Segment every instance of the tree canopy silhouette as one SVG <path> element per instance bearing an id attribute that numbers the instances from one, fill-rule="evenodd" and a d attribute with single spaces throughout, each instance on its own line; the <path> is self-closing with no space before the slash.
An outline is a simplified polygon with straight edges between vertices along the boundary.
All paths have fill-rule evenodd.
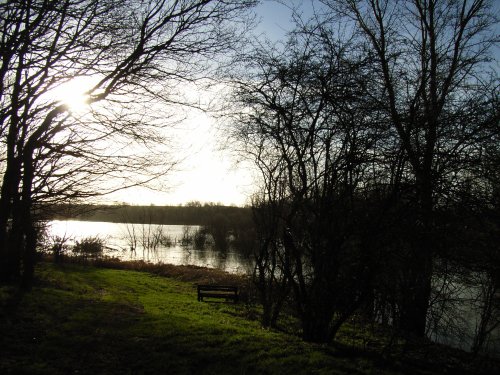
<path id="1" fill-rule="evenodd" d="M 425 335 L 437 258 L 443 254 L 452 237 L 465 239 L 462 223 L 475 212 L 488 213 L 498 209 L 495 164 L 499 141 L 498 73 L 491 70 L 490 59 L 495 36 L 492 31 L 497 21 L 491 11 L 491 3 L 482 0 L 464 1 L 320 0 L 325 6 L 324 12 L 307 22 L 300 22 L 281 49 L 260 45 L 245 61 L 245 78 L 236 80 L 235 99 L 239 109 L 234 134 L 241 151 L 254 160 L 262 173 L 262 194 L 255 207 L 258 213 L 265 207 L 280 220 L 256 214 L 257 226 L 273 220 L 280 232 L 262 233 L 262 244 L 277 243 L 267 248 L 267 254 L 258 246 L 257 259 L 272 259 L 278 248 L 283 270 L 293 287 L 298 312 L 302 319 L 304 336 L 314 341 L 330 341 L 345 317 L 364 304 L 379 304 L 381 314 L 390 311 L 393 324 L 404 332 L 419 336 Z M 481 241 L 474 243 L 469 236 L 467 244 L 475 249 Z M 495 236 L 498 226 L 486 236 Z M 257 272 L 270 272 L 263 267 Z"/>
<path id="2" fill-rule="evenodd" d="M 240 17 L 255 1 L 207 0 L 152 0 L 146 1 L 124 0 L 13 0 L 0 3 L 1 52 L 0 89 L 0 169 L 2 173 L 0 204 L 0 278 L 7 279 L 17 278 L 22 271 L 27 284 L 32 276 L 37 235 L 36 219 L 41 203 L 60 202 L 65 199 L 85 198 L 128 186 L 145 183 L 168 171 L 176 161 L 169 156 L 161 130 L 172 122 L 175 106 L 184 103 L 179 84 L 206 77 L 216 66 L 216 57 L 237 47 L 238 35 L 246 22 Z M 85 80 L 88 87 L 83 94 L 88 107 L 78 114 L 64 99 L 56 97 L 57 90 L 77 78 Z"/>

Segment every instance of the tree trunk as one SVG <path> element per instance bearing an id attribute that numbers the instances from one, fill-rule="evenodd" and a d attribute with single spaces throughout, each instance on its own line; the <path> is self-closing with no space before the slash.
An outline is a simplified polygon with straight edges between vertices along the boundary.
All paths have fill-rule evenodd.
<path id="1" fill-rule="evenodd" d="M 6 241 L 6 252 L 7 256 L 6 259 L 11 279 L 18 280 L 21 273 L 21 256 L 24 246 L 23 242 L 22 217 L 22 213 L 20 205 L 19 194 L 15 194 L 17 195 L 13 198 L 11 220 L 11 224 Z"/>
<path id="2" fill-rule="evenodd" d="M 330 330 L 331 316 L 325 311 L 310 311 L 313 309 L 308 309 L 302 317 L 303 340 L 308 342 L 321 343 L 330 343 L 332 338 Z M 320 307 L 319 310 L 323 310 Z"/>
<path id="3" fill-rule="evenodd" d="M 13 248 L 11 238 L 15 235 L 13 218 L 13 201 L 17 199 L 16 195 L 19 188 L 20 176 L 17 159 L 13 157 L 8 157 L 6 170 L 3 177 L 2 186 L 0 194 L 0 280 L 5 281 L 9 281 L 13 279 L 16 273 L 16 268 L 18 253 L 19 249 Z"/>
<path id="4" fill-rule="evenodd" d="M 407 290 L 402 290 L 403 296 L 400 302 L 399 321 L 399 328 L 409 335 L 417 337 L 425 337 L 427 315 L 431 291 L 431 272 L 430 267 L 422 262 L 428 263 L 428 259 L 423 258 L 414 260 L 412 267 L 414 272 L 419 272 L 415 277 L 411 277 L 410 281 L 407 285 Z"/>
<path id="5" fill-rule="evenodd" d="M 36 262 L 36 257 L 37 235 L 36 230 L 32 222 L 26 222 L 25 232 L 25 236 L 26 240 L 23 259 L 23 264 L 22 285 L 23 289 L 30 289 L 32 285 L 33 281 Z M 25 220 L 31 220 L 29 217 Z"/>
<path id="6" fill-rule="evenodd" d="M 23 159 L 24 169 L 22 194 L 22 198 L 20 203 L 21 209 L 21 226 L 25 239 L 25 243 L 23 255 L 23 263 L 22 286 L 25 289 L 30 289 L 33 281 L 36 259 L 37 234 L 32 215 L 32 186 L 34 175 L 34 163 L 32 155 L 33 152 L 31 148 L 26 148 Z"/>
<path id="7" fill-rule="evenodd" d="M 408 263 L 410 274 L 408 278 L 407 290 L 402 290 L 403 295 L 400 312 L 400 320 L 399 325 L 405 332 L 418 337 L 424 337 L 426 332 L 426 323 L 427 315 L 431 293 L 431 287 L 433 268 L 434 246 L 432 238 L 433 226 L 433 215 L 432 178 L 430 172 L 425 173 L 423 171 L 420 175 L 420 182 L 417 178 L 418 200 L 418 211 L 417 219 L 414 230 L 416 231 L 412 246 Z"/>

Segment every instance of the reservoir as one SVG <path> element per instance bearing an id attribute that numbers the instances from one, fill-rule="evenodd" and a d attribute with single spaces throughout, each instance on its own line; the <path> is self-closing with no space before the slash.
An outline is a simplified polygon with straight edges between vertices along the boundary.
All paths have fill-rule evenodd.
<path id="1" fill-rule="evenodd" d="M 104 255 L 126 261 L 141 260 L 154 263 L 162 263 L 178 265 L 190 265 L 220 269 L 232 273 L 241 274 L 251 272 L 252 264 L 250 260 L 231 246 L 225 251 L 218 250 L 207 241 L 206 245 L 199 249 L 195 249 L 193 245 L 182 240 L 187 236 L 192 236 L 201 227 L 197 226 L 142 224 L 79 221 L 65 221 L 56 220 L 48 222 L 47 233 L 47 240 L 50 245 L 57 238 L 64 239 L 69 247 L 86 238 L 97 237 L 104 241 L 105 246 Z M 152 238 L 159 233 L 169 242 L 158 243 L 155 247 L 151 242 Z"/>

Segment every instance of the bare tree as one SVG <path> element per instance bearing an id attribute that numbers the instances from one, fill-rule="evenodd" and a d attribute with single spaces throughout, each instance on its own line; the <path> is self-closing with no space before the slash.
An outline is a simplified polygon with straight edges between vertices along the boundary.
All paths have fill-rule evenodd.
<path id="1" fill-rule="evenodd" d="M 425 333 L 433 270 L 433 259 L 437 252 L 436 211 L 457 198 L 464 185 L 472 182 L 476 193 L 480 192 L 484 180 L 474 179 L 472 170 L 480 161 L 488 144 L 498 142 L 498 102 L 495 98 L 499 78 L 486 73 L 488 53 L 497 36 L 493 35 L 491 27 L 496 21 L 487 1 L 414 1 L 370 0 L 363 1 L 347 0 L 322 0 L 331 10 L 331 22 L 347 22 L 375 59 L 373 79 L 376 84 L 373 92 L 379 99 L 380 108 L 385 114 L 389 125 L 399 140 L 408 165 L 407 176 L 413 188 L 412 198 L 415 215 L 405 257 L 406 271 L 398 305 L 398 325 L 406 331 L 421 336 Z"/>
<path id="2" fill-rule="evenodd" d="M 498 73 L 488 71 L 488 53 L 496 37 L 490 32 L 495 20 L 486 1 L 361 1 L 323 0 L 331 12 L 294 32 L 282 51 L 262 47 L 250 56 L 244 80 L 239 80 L 236 97 L 244 108 L 235 126 L 235 137 L 264 173 L 276 179 L 278 174 L 269 174 L 278 164 L 283 166 L 287 207 L 283 214 L 286 229 L 281 234 L 288 274 L 303 324 L 304 338 L 317 341 L 330 341 L 343 320 L 366 301 L 375 317 L 385 317 L 404 332 L 424 336 L 433 289 L 434 264 L 440 257 L 459 258 L 459 254 L 450 256 L 450 250 L 473 244 L 476 235 L 467 235 L 467 222 L 479 213 L 490 213 L 498 195 L 494 176 L 495 154 L 499 139 Z M 497 236 L 482 229 L 475 233 L 490 240 Z"/>
<path id="3" fill-rule="evenodd" d="M 262 172 L 264 199 L 253 209 L 257 213 L 265 209 L 274 211 L 256 217 L 261 226 L 272 225 L 261 239 L 263 243 L 259 249 L 256 269 L 261 290 L 269 294 L 274 278 L 282 271 L 292 289 L 305 341 L 330 342 L 342 324 L 362 303 L 366 288 L 364 276 L 368 274 L 358 231 L 361 226 L 358 200 L 363 189 L 362 178 L 368 172 L 369 152 L 378 132 L 373 116 L 368 115 L 369 105 L 363 94 L 368 81 L 365 69 L 365 56 L 357 51 L 348 41 L 339 41 L 331 31 L 321 26 L 303 29 L 292 35 L 283 51 L 270 51 L 264 48 L 251 55 L 248 71 L 255 74 L 239 82 L 236 97 L 243 107 L 235 131 L 235 138 L 241 142 L 244 150 L 253 157 Z M 274 267 L 278 264 L 281 269 L 277 272 Z"/>
<path id="4" fill-rule="evenodd" d="M 285 181 L 286 175 L 285 165 L 281 162 L 279 157 L 269 157 L 274 151 L 266 148 L 261 144 L 253 149 L 256 153 L 255 160 L 261 172 L 262 182 L 262 191 L 254 196 L 252 200 L 252 214 L 255 231 L 254 256 L 255 264 L 253 272 L 253 280 L 259 293 L 261 303 L 263 308 L 262 323 L 264 327 L 276 327 L 278 318 L 291 290 L 291 284 L 287 272 L 286 256 L 283 241 L 283 234 L 286 227 L 285 219 L 288 204 Z M 264 159 L 263 155 L 268 155 Z"/>
<path id="5" fill-rule="evenodd" d="M 236 47 L 237 22 L 244 23 L 240 17 L 255 1 L 197 0 L 170 1 L 164 0 L 135 1 L 131 0 L 30 0 L 26 1 L 7 1 L 0 4 L 1 49 L 2 53 L 0 103 L 1 168 L 3 176 L 0 200 L 0 274 L 3 279 L 15 278 L 20 272 L 20 258 L 26 283 L 32 278 L 37 237 L 33 209 L 39 204 L 63 197 L 72 199 L 93 196 L 120 188 L 145 183 L 169 170 L 173 163 L 163 160 L 163 170 L 157 170 L 159 158 L 166 151 L 154 145 L 162 140 L 162 129 L 171 122 L 169 118 L 175 105 L 185 103 L 180 95 L 179 83 L 207 76 L 206 72 L 215 67 L 214 56 Z M 65 102 L 53 97 L 57 88 L 81 76 L 91 83 L 84 94 L 89 108 L 84 114 L 78 114 Z M 170 106 L 166 112 L 159 109 L 165 104 Z"/>

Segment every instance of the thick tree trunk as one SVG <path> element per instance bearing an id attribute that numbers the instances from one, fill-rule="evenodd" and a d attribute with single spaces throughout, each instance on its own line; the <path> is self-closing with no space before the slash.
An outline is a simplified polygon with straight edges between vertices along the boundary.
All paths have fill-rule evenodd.
<path id="1" fill-rule="evenodd" d="M 308 342 L 321 343 L 329 343 L 331 339 L 330 325 L 331 319 L 325 312 L 315 311 L 308 310 L 302 317 L 303 340 Z"/>
<path id="2" fill-rule="evenodd" d="M 406 286 L 406 290 L 401 291 L 403 295 L 400 302 L 399 321 L 399 328 L 406 333 L 412 336 L 419 337 L 425 337 L 427 316 L 431 291 L 431 282 L 432 270 L 429 264 L 431 259 L 426 253 L 421 256 L 413 257 L 412 272 L 416 274 L 410 276 L 409 282 Z"/>
<path id="3" fill-rule="evenodd" d="M 18 194 L 14 197 L 14 201 L 12 205 L 11 224 L 6 241 L 6 251 L 7 257 L 6 259 L 11 279 L 18 280 L 21 273 L 21 256 L 24 246 L 23 242 L 22 215 L 19 198 Z"/>
<path id="4" fill-rule="evenodd" d="M 22 285 L 23 289 L 30 289 L 32 285 L 33 281 L 36 262 L 36 257 L 37 235 L 36 230 L 32 222 L 26 222 L 25 233 L 26 242 L 23 257 L 23 264 Z M 31 220 L 30 218 L 26 220 Z"/>
<path id="5" fill-rule="evenodd" d="M 410 272 L 408 279 L 407 290 L 402 290 L 403 296 L 400 311 L 400 320 L 399 324 L 400 328 L 411 335 L 418 337 L 424 337 L 426 332 L 426 322 L 431 294 L 434 252 L 434 246 L 432 238 L 433 226 L 433 205 L 432 188 L 433 184 L 430 172 L 420 174 L 420 179 L 417 179 L 418 195 L 418 210 L 417 221 L 413 230 L 415 231 L 414 240 L 408 261 L 408 265 Z"/>
<path id="6" fill-rule="evenodd" d="M 31 148 L 26 148 L 23 159 L 24 172 L 23 179 L 22 198 L 20 203 L 21 211 L 21 226 L 25 239 L 23 259 L 22 287 L 25 289 L 30 289 L 33 281 L 36 259 L 37 233 L 34 223 L 34 220 L 32 216 L 32 187 L 34 175 L 34 169 L 32 153 L 33 152 Z"/>
<path id="7" fill-rule="evenodd" d="M 17 199 L 16 194 L 19 189 L 20 175 L 17 159 L 13 157 L 7 159 L 7 166 L 3 177 L 2 186 L 0 194 L 0 280 L 5 281 L 10 281 L 15 277 L 18 264 L 18 259 L 19 255 L 18 250 L 13 246 L 12 239 L 15 235 L 15 228 L 13 214 L 13 201 Z"/>

